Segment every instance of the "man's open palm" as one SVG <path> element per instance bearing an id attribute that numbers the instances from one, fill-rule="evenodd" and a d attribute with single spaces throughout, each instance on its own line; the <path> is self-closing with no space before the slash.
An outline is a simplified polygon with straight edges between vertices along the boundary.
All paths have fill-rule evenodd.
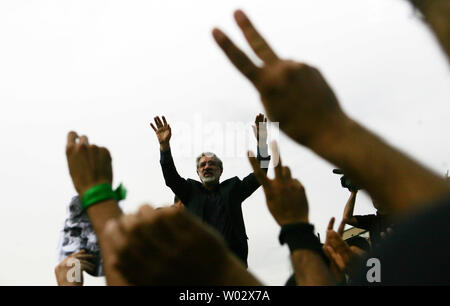
<path id="1" fill-rule="evenodd" d="M 163 122 L 158 116 L 154 118 L 156 126 L 156 128 L 151 122 L 150 124 L 157 136 L 158 140 L 160 144 L 168 144 L 170 140 L 171 136 L 171 129 L 166 120 L 164 116 L 162 116 L 162 118 Z"/>
<path id="2" fill-rule="evenodd" d="M 237 10 L 234 15 L 237 23 L 250 46 L 256 54 L 263 62 L 263 66 L 258 66 L 221 31 L 217 28 L 213 30 L 213 37 L 229 59 L 242 74 L 250 80 L 259 92 L 268 117 L 273 122 L 279 122 L 281 130 L 300 143 L 305 144 L 323 132 L 329 130 L 331 122 L 340 121 L 343 113 L 333 92 L 317 69 L 305 64 L 279 58 L 265 40 L 257 31 L 243 11 Z"/>

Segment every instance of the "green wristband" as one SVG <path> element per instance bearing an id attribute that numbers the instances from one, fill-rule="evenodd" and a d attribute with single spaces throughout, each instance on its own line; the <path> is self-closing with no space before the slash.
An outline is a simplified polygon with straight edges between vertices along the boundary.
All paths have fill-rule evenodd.
<path id="1" fill-rule="evenodd" d="M 84 194 L 82 198 L 82 205 L 83 209 L 87 209 L 90 206 L 99 202 L 112 199 L 119 201 L 125 199 L 127 191 L 121 183 L 114 191 L 112 188 L 111 184 L 107 183 L 103 183 L 105 184 L 100 184 L 93 187 L 87 190 Z"/>

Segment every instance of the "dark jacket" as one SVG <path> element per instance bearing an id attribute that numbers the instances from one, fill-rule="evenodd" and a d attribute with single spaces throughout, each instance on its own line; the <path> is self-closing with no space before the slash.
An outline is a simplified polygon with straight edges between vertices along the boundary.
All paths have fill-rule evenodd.
<path id="1" fill-rule="evenodd" d="M 243 201 L 251 195 L 260 185 L 253 172 L 241 180 L 237 177 L 230 178 L 220 183 L 217 187 L 231 220 L 232 232 L 231 236 L 227 241 L 230 248 L 244 263 L 247 267 L 247 260 L 248 250 L 247 237 L 244 223 L 241 205 Z M 161 159 L 160 161 L 166 185 L 177 195 L 189 211 L 204 221 L 204 209 L 207 198 L 202 183 L 195 180 L 182 178 L 176 170 L 170 150 L 165 152 L 161 152 Z"/>
<path id="2" fill-rule="evenodd" d="M 449 224 L 450 216 L 450 192 L 438 200 L 434 200 L 424 204 L 421 210 L 404 216 L 395 220 L 395 228 L 391 234 L 380 242 L 366 257 L 353 281 L 352 285 L 417 286 L 448 286 L 450 282 L 450 228 Z M 378 273 L 379 279 L 373 279 Z M 366 260 L 372 259 L 371 264 Z"/>
<path id="3" fill-rule="evenodd" d="M 387 215 L 383 215 L 378 213 L 376 215 L 372 214 L 368 215 L 356 215 L 352 216 L 357 220 L 358 226 L 356 227 L 369 231 L 369 236 L 372 247 L 378 245 L 381 240 L 381 233 L 386 231 L 388 227 L 392 229 L 394 225 L 391 217 Z"/>

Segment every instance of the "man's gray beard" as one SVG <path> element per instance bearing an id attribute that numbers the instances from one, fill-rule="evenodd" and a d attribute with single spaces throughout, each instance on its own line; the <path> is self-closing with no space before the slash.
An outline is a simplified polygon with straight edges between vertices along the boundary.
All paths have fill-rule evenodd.
<path id="1" fill-rule="evenodd" d="M 203 177 L 202 175 L 201 180 L 203 184 L 208 184 L 215 183 L 217 182 L 217 178 L 216 175 L 215 175 L 208 177 Z"/>

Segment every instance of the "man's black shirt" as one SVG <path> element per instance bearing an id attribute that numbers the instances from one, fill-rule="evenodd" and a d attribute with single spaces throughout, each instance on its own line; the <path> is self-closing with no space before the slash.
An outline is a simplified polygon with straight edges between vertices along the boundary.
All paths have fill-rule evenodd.
<path id="1" fill-rule="evenodd" d="M 243 218 L 241 203 L 259 188 L 260 184 L 253 173 L 250 174 L 241 180 L 237 177 L 230 178 L 222 182 L 216 186 L 213 192 L 210 192 L 204 188 L 201 182 L 195 180 L 182 178 L 176 170 L 170 150 L 162 152 L 160 161 L 166 185 L 177 195 L 188 210 L 193 214 L 219 231 L 223 236 L 229 247 L 243 262 L 247 266 L 248 247 L 246 230 Z M 258 158 L 262 166 L 263 170 L 267 171 L 267 167 L 269 162 L 270 157 L 266 153 L 263 158 L 258 150 Z"/>
<path id="2" fill-rule="evenodd" d="M 389 216 L 380 214 L 377 211 L 377 214 L 365 215 L 358 215 L 352 216 L 358 221 L 358 226 L 356 227 L 369 231 L 370 239 L 372 247 L 377 246 L 381 239 L 381 233 L 386 231 L 388 227 L 393 227 L 393 224 Z"/>
<path id="3" fill-rule="evenodd" d="M 381 270 L 381 284 L 386 285 L 450 285 L 450 193 L 438 201 L 431 203 L 422 211 L 407 216 L 397 222 L 392 233 L 385 239 L 366 257 L 379 259 Z M 375 285 L 379 283 L 368 283 L 367 274 L 370 267 L 363 265 L 351 284 L 359 285 L 364 284 Z"/>
<path id="4" fill-rule="evenodd" d="M 223 203 L 222 199 L 218 190 L 216 189 L 209 191 L 205 189 L 204 191 L 206 195 L 207 200 L 205 201 L 204 214 L 204 221 L 212 227 L 216 229 L 224 237 L 226 241 L 230 241 L 232 238 L 232 222 L 231 224 L 230 216 L 225 203 Z"/>

